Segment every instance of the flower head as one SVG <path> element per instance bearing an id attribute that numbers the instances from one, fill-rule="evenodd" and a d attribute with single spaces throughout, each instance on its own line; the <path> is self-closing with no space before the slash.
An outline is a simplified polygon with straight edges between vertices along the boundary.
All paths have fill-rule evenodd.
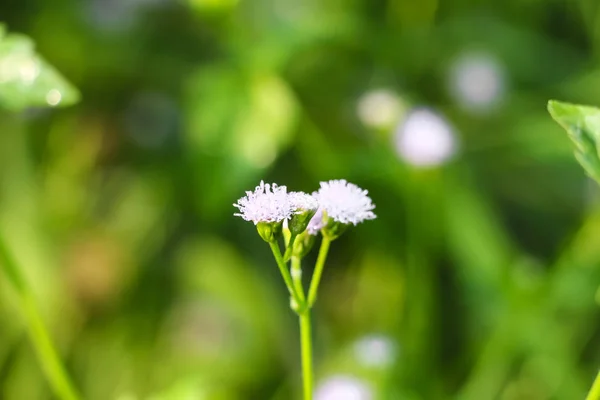
<path id="1" fill-rule="evenodd" d="M 343 180 L 333 180 L 320 183 L 320 189 L 314 195 L 322 208 L 326 213 L 327 217 L 338 223 L 355 225 L 365 220 L 375 219 L 376 215 L 372 211 L 375 207 L 371 199 L 368 195 L 368 191 L 357 186 L 342 179 Z"/>
<path id="2" fill-rule="evenodd" d="M 341 375 L 332 376 L 318 385 L 315 392 L 315 400 L 372 400 L 374 397 L 373 390 L 368 383 L 352 376 Z"/>
<path id="3" fill-rule="evenodd" d="M 413 166 L 420 168 L 427 168 L 436 167 L 442 165 L 451 159 L 455 154 L 457 150 L 457 141 L 455 133 L 453 129 L 446 119 L 438 113 L 428 108 L 418 108 L 409 112 L 405 120 L 397 129 L 394 137 L 395 145 L 397 152 L 402 159 Z"/>
<path id="4" fill-rule="evenodd" d="M 391 366 L 395 361 L 398 351 L 397 343 L 391 338 L 387 336 L 378 334 L 370 334 L 372 335 L 365 336 L 356 341 L 353 346 L 354 354 L 357 359 L 363 366 L 368 367 L 383 368 Z"/>
<path id="5" fill-rule="evenodd" d="M 302 192 L 291 192 L 288 196 L 289 205 L 291 209 L 293 214 L 300 214 L 308 211 L 312 212 L 316 211 L 318 207 L 318 203 L 316 199 L 312 195 Z"/>
<path id="6" fill-rule="evenodd" d="M 467 52 L 458 56 L 452 63 L 448 77 L 448 84 L 450 93 L 462 108 L 473 113 L 482 113 L 493 110 L 501 103 L 507 92 L 507 82 L 504 66 L 491 54 L 475 52 Z"/>
<path id="7" fill-rule="evenodd" d="M 405 107 L 400 97 L 393 91 L 385 89 L 380 89 L 366 92 L 359 100 L 357 110 L 359 118 L 365 126 L 378 129 L 391 129 L 403 115 Z"/>
<path id="8" fill-rule="evenodd" d="M 254 192 L 247 191 L 245 196 L 239 199 L 237 203 L 233 204 L 240 212 L 233 215 L 242 217 L 244 220 L 254 222 L 254 224 L 280 222 L 290 217 L 292 214 L 286 186 L 279 186 L 276 184 L 265 184 L 262 180 L 259 185 L 255 188 Z"/>

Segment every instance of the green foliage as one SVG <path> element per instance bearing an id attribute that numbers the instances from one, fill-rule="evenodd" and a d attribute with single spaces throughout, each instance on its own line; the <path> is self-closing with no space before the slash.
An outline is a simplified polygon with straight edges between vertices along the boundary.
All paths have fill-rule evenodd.
<path id="1" fill-rule="evenodd" d="M 548 102 L 548 109 L 551 115 L 567 132 L 570 138 L 576 147 L 575 156 L 588 175 L 600 184 L 600 109 L 593 107 L 566 103 L 553 100 Z"/>
<path id="2" fill-rule="evenodd" d="M 321 180 L 345 178 L 369 189 L 379 218 L 337 239 L 323 275 L 315 317 L 315 378 L 317 386 L 331 375 L 349 375 L 372 387 L 377 400 L 538 400 L 583 398 L 599 366 L 600 324 L 596 300 L 600 271 L 600 214 L 596 191 L 573 159 L 572 143 L 543 107 L 549 95 L 585 104 L 600 104 L 598 7 L 590 0 L 477 1 L 193 0 L 182 1 L 29 0 L 0 2 L 0 17 L 18 34 L 2 34 L 1 53 L 37 60 L 46 72 L 33 80 L 44 88 L 24 85 L 28 69 L 0 85 L 0 107 L 11 111 L 46 105 L 50 89 L 66 90 L 59 105 L 71 104 L 70 87 L 38 54 L 76 81 L 85 96 L 83 104 L 66 112 L 0 113 L 0 227 L 26 275 L 63 359 L 85 400 L 126 399 L 296 400 L 298 329 L 276 266 L 253 226 L 234 217 L 232 203 L 261 180 L 288 184 L 291 190 L 314 191 Z M 0 399 L 51 399 L 50 390 L 27 342 L 5 277 L 0 276 Z M 431 108 L 451 125 L 458 152 L 451 161 L 428 169 L 411 165 L 398 152 L 400 127 L 417 105 Z M 551 102 L 551 113 L 569 132 L 586 172 L 597 179 L 596 110 Z M 382 365 L 372 361 L 380 346 L 358 354 L 356 344 L 373 335 L 388 339 L 398 351 Z M 313 249 L 303 266 L 306 280 L 317 253 Z M 455 74 L 467 65 L 460 81 L 468 90 L 459 92 Z M 375 105 L 360 107 L 375 92 Z M 492 93 L 493 103 L 477 102 Z"/>
<path id="3" fill-rule="evenodd" d="M 72 105 L 78 101 L 80 97 L 79 91 L 35 51 L 33 40 L 22 34 L 7 34 L 5 26 L 0 23 L 0 106 L 13 111 L 18 111 L 29 107 L 56 106 L 60 107 Z"/>

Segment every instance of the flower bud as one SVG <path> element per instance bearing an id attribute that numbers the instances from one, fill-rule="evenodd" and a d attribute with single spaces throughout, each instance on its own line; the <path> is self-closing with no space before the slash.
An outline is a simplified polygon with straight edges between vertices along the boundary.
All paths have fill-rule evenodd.
<path id="1" fill-rule="evenodd" d="M 306 231 L 298 235 L 293 245 L 293 255 L 301 259 L 305 257 L 310 251 L 314 245 L 316 241 L 316 236 L 310 234 Z"/>
<path id="2" fill-rule="evenodd" d="M 312 218 L 316 214 L 316 209 L 310 209 L 292 215 L 288 225 L 290 230 L 293 235 L 298 235 L 304 232 Z"/>
<path id="3" fill-rule="evenodd" d="M 324 227 L 323 227 L 321 231 L 324 237 L 326 237 L 330 240 L 336 239 L 342 235 L 350 226 L 350 224 L 341 223 L 334 220 L 330 218 L 328 218 L 326 223 Z"/>
<path id="4" fill-rule="evenodd" d="M 282 222 L 259 222 L 256 226 L 258 232 L 262 239 L 269 243 L 275 242 L 280 236 L 282 231 Z"/>
<path id="5" fill-rule="evenodd" d="M 318 208 L 318 203 L 314 197 L 304 192 L 292 192 L 288 195 L 288 199 L 292 213 L 292 214 L 289 220 L 288 226 L 293 236 L 298 235 L 305 231 L 311 220 Z"/>

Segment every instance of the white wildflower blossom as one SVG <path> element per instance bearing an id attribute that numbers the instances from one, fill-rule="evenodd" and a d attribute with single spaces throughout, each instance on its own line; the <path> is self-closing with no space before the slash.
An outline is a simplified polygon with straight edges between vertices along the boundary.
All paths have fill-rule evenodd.
<path id="1" fill-rule="evenodd" d="M 393 91 L 386 89 L 380 89 L 367 92 L 359 99 L 357 110 L 358 115 L 363 124 L 368 127 L 384 129 L 393 127 L 401 117 L 405 110 L 405 106 L 399 96 Z"/>
<path id="2" fill-rule="evenodd" d="M 403 123 L 397 129 L 394 138 L 396 149 L 401 158 L 413 166 L 422 168 L 435 167 L 442 165 L 450 160 L 455 154 L 458 146 L 455 133 L 452 127 L 449 123 L 442 115 L 431 109 L 427 108 L 417 108 L 410 111 Z"/>
<path id="3" fill-rule="evenodd" d="M 375 219 L 376 215 L 372 211 L 375 207 L 371 199 L 368 195 L 368 191 L 344 180 L 333 180 L 320 183 L 320 189 L 314 194 L 320 206 L 326 213 L 328 217 L 339 223 L 355 225 L 365 220 Z"/>
<path id="4" fill-rule="evenodd" d="M 396 342 L 390 337 L 383 335 L 374 334 L 372 335 L 364 336 L 354 343 L 354 352 L 357 359 L 363 366 L 370 367 L 383 368 L 391 366 L 394 362 L 397 356 L 398 351 Z"/>
<path id="5" fill-rule="evenodd" d="M 255 225 L 262 222 L 270 223 L 283 221 L 291 216 L 292 212 L 286 186 L 279 186 L 276 184 L 265 184 L 262 180 L 259 185 L 255 188 L 254 192 L 247 191 L 245 196 L 239 199 L 237 203 L 233 204 L 240 212 L 233 215 L 242 217 L 245 221 L 253 221 Z"/>
<path id="6" fill-rule="evenodd" d="M 374 398 L 373 391 L 368 383 L 351 376 L 341 375 L 335 375 L 322 382 L 316 389 L 314 398 L 317 400 L 371 400 Z"/>
<path id="7" fill-rule="evenodd" d="M 292 192 L 288 194 L 288 201 L 291 209 L 293 213 L 297 214 L 302 213 L 308 211 L 312 212 L 317 210 L 318 206 L 318 202 L 312 195 L 302 192 Z"/>
<path id="8" fill-rule="evenodd" d="M 307 229 L 308 234 L 313 235 L 313 236 L 317 235 L 320 231 L 325 225 L 324 221 L 323 220 L 323 209 L 319 208 L 308 224 Z"/>
<path id="9" fill-rule="evenodd" d="M 468 52 L 462 54 L 454 60 L 449 70 L 448 83 L 450 93 L 461 106 L 468 111 L 476 113 L 486 112 L 494 109 L 500 104 L 505 96 L 507 89 L 507 81 L 504 67 L 492 54 Z"/>

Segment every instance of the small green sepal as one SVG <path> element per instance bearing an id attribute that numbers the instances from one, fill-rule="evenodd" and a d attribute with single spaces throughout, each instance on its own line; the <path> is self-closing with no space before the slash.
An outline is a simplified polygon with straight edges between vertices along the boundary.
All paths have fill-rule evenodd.
<path id="1" fill-rule="evenodd" d="M 297 214 L 293 214 L 288 224 L 290 230 L 292 234 L 299 235 L 305 231 L 310 221 L 316 212 L 316 208 L 315 210 L 308 210 Z"/>
<path id="2" fill-rule="evenodd" d="M 345 224 L 334 220 L 330 218 L 324 212 L 323 219 L 324 223 L 324 227 L 321 229 L 321 233 L 330 240 L 336 239 L 342 235 L 352 224 Z"/>
<path id="3" fill-rule="evenodd" d="M 258 232 L 262 239 L 269 243 L 275 242 L 281 236 L 282 230 L 282 222 L 261 222 L 256 225 Z"/>
<path id="4" fill-rule="evenodd" d="M 301 259 L 305 257 L 310 251 L 313 247 L 316 240 L 317 235 L 311 235 L 306 231 L 297 236 L 294 242 L 292 252 L 293 256 L 297 257 Z"/>

